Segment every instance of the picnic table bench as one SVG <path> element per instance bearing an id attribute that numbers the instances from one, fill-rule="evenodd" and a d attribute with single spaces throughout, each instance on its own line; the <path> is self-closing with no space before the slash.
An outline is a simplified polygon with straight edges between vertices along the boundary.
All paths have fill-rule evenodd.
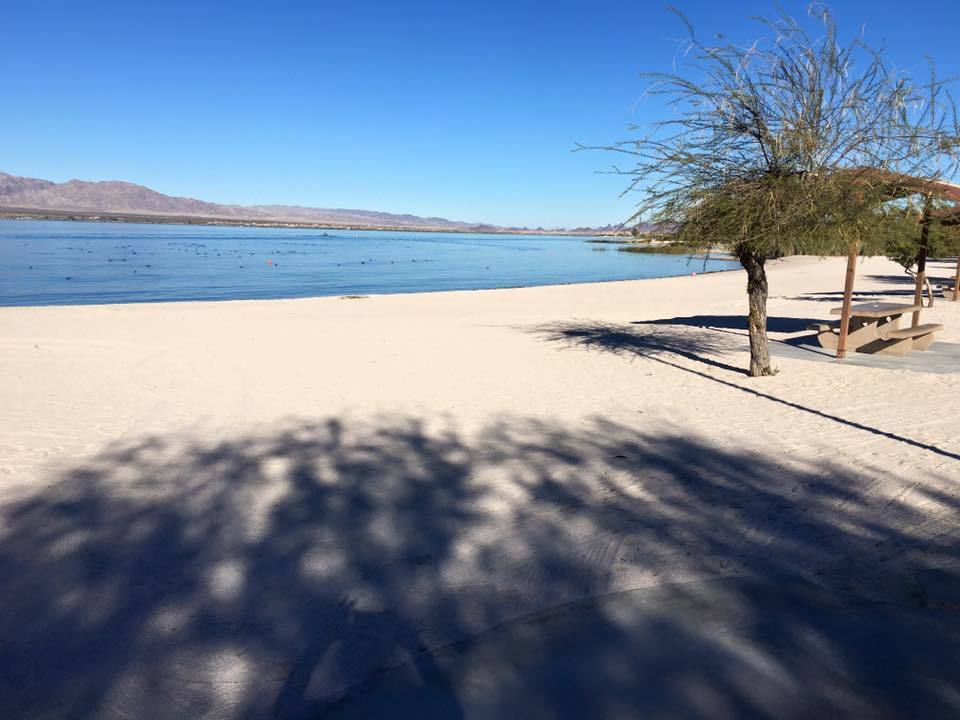
<path id="1" fill-rule="evenodd" d="M 914 304 L 868 302 L 851 306 L 847 343 L 849 349 L 864 353 L 904 356 L 912 350 L 927 350 L 934 339 L 934 333 L 943 329 L 942 325 L 933 323 L 925 324 L 914 327 L 900 327 L 901 316 L 921 310 L 921 306 Z M 839 321 L 809 324 L 808 329 L 817 331 L 817 338 L 821 346 L 828 349 L 836 349 L 839 341 Z M 842 315 L 842 307 L 830 309 L 831 315 Z"/>

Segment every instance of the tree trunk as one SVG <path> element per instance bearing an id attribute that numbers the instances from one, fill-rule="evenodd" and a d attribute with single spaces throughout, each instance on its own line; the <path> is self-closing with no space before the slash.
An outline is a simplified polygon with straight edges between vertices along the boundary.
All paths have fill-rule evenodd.
<path id="1" fill-rule="evenodd" d="M 742 253 L 739 258 L 748 275 L 747 291 L 749 303 L 749 315 L 748 320 L 751 357 L 749 375 L 754 377 L 774 375 L 770 362 L 767 333 L 767 310 L 768 284 L 764 265 L 765 257 L 751 253 Z"/>

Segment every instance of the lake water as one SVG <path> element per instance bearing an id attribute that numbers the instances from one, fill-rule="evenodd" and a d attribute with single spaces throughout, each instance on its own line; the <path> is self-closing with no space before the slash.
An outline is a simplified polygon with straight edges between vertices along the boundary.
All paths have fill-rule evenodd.
<path id="1" fill-rule="evenodd" d="M 686 256 L 622 253 L 612 244 L 586 243 L 587 237 L 327 230 L 0 220 L 0 305 L 47 305 L 273 298 L 497 288 L 662 277 L 736 267 L 729 261 L 689 260 Z"/>

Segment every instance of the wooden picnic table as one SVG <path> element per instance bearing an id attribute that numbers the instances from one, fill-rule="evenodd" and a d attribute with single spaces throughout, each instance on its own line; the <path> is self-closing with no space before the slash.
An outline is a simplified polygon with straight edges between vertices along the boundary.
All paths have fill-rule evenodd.
<path id="1" fill-rule="evenodd" d="M 900 317 L 921 310 L 922 306 L 918 304 L 873 302 L 854 304 L 850 308 L 850 321 L 847 339 L 847 348 L 858 352 L 903 355 L 914 349 L 925 351 L 933 341 L 933 334 L 943 328 L 939 324 L 921 325 L 914 328 L 900 328 Z M 837 323 L 815 323 L 810 327 L 818 332 L 818 339 L 823 347 L 833 349 L 837 347 Z M 831 315 L 842 315 L 843 307 L 830 309 Z"/>

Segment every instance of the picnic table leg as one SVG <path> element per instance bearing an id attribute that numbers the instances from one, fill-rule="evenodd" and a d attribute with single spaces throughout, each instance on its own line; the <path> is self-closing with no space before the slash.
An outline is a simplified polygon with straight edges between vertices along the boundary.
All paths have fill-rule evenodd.
<path id="1" fill-rule="evenodd" d="M 914 305 L 922 306 L 922 296 L 925 278 L 925 273 L 929 238 L 930 216 L 931 200 L 929 194 L 926 198 L 921 224 L 920 249 L 917 258 L 917 270 L 915 291 L 914 298 Z M 911 327 L 917 327 L 920 322 L 920 310 L 913 312 Z"/>
<path id="2" fill-rule="evenodd" d="M 952 300 L 956 301 L 960 300 L 960 251 L 958 254 L 956 272 L 954 280 L 953 291 L 953 295 Z"/>
<path id="3" fill-rule="evenodd" d="M 886 339 L 886 333 L 891 332 L 889 331 L 900 329 L 900 320 L 903 315 L 893 315 L 888 317 L 878 319 L 877 332 L 879 339 Z"/>
<path id="4" fill-rule="evenodd" d="M 847 337 L 847 349 L 858 353 L 862 348 L 881 339 L 880 332 L 879 318 L 869 318 L 852 315 L 849 324 L 849 331 Z"/>

